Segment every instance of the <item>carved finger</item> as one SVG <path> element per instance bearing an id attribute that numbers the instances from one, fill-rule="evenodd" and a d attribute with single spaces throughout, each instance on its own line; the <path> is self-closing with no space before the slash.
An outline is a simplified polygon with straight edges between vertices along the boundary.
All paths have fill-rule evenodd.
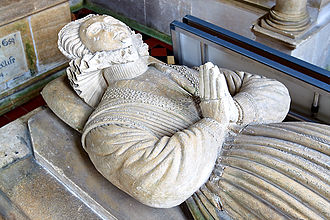
<path id="1" fill-rule="evenodd" d="M 218 74 L 214 66 L 210 71 L 210 82 L 209 80 L 210 88 L 210 99 L 214 100 L 217 99 L 218 95 L 217 97 L 217 89 L 216 85 L 217 77 Z"/>
<path id="2" fill-rule="evenodd" d="M 205 66 L 203 65 L 201 65 L 199 69 L 199 94 L 202 99 L 204 98 L 204 74 Z"/>
<path id="3" fill-rule="evenodd" d="M 210 67 L 211 67 L 210 63 L 207 63 L 203 66 L 205 66 L 205 69 L 203 77 L 204 83 L 204 99 L 206 100 L 210 99 L 210 82 L 209 84 L 210 78 L 209 79 L 210 75 Z"/>
<path id="4" fill-rule="evenodd" d="M 220 77 L 218 76 L 216 80 L 217 95 L 217 98 L 220 99 L 221 97 L 221 92 L 220 89 L 221 91 L 220 86 L 221 86 Z"/>
<path id="5" fill-rule="evenodd" d="M 224 76 L 224 74 L 220 74 L 218 78 L 219 82 L 219 95 L 220 95 L 219 97 L 221 98 L 227 96 L 229 93 L 227 86 L 226 80 Z"/>
<path id="6" fill-rule="evenodd" d="M 229 89 L 230 89 L 227 82 L 225 75 L 222 70 L 221 72 L 220 70 L 220 73 L 223 77 L 225 79 L 223 79 L 225 86 L 226 84 L 225 89 L 225 94 L 229 96 L 230 97 L 232 97 L 230 92 Z"/>

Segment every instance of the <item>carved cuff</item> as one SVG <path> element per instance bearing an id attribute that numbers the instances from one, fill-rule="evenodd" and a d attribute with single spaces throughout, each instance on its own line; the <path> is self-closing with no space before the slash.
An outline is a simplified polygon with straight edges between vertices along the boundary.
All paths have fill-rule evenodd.
<path id="1" fill-rule="evenodd" d="M 237 124 L 245 124 L 256 121 L 256 120 L 258 117 L 258 111 L 257 106 L 252 96 L 248 93 L 244 92 L 240 92 L 234 96 L 234 101 L 236 106 L 238 110 L 239 115 L 238 119 Z"/>
<path id="2" fill-rule="evenodd" d="M 222 124 L 215 120 L 210 118 L 204 118 L 202 119 L 191 126 L 191 128 L 195 127 L 200 129 L 206 132 L 211 138 L 212 136 L 213 141 L 218 144 L 218 153 L 221 149 L 221 148 L 225 134 L 226 135 L 228 131 L 228 125 L 226 125 Z"/>

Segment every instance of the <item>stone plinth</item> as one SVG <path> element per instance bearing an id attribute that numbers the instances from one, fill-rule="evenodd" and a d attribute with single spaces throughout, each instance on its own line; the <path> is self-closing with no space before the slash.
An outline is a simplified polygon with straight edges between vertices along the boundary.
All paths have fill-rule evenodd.
<path id="1" fill-rule="evenodd" d="M 307 1 L 289 0 L 291 1 L 277 0 L 275 6 L 265 15 L 259 18 L 253 25 L 252 30 L 256 37 L 256 41 L 267 45 L 293 56 L 323 68 L 329 68 L 330 62 L 329 50 L 330 44 L 329 36 L 330 20 L 330 4 L 326 5 L 323 4 L 318 6 L 319 10 L 310 6 L 307 6 Z M 314 5 L 311 2 L 310 5 Z"/>
<path id="2" fill-rule="evenodd" d="M 149 207 L 142 204 L 117 188 L 102 176 L 95 168 L 91 162 L 87 154 L 83 149 L 81 145 L 81 135 L 68 126 L 58 118 L 48 109 L 32 117 L 29 121 L 29 127 L 35 156 L 38 162 L 60 180 L 60 182 L 70 189 L 76 196 L 104 219 L 109 219 L 113 218 L 122 219 L 185 219 L 185 215 L 179 207 L 175 207 L 170 209 L 158 209 Z"/>
<path id="3" fill-rule="evenodd" d="M 275 5 L 270 11 L 263 21 L 261 25 L 266 28 L 275 31 L 279 31 L 277 32 L 285 34 L 288 32 L 295 33 L 299 33 L 307 28 L 310 21 L 309 15 L 307 9 L 307 0 L 277 0 Z"/>
<path id="4" fill-rule="evenodd" d="M 90 161 L 88 155 L 82 148 L 80 142 L 80 134 L 67 126 L 48 109 L 44 110 L 38 108 L 33 112 L 1 128 L 0 137 L 0 219 L 78 219 L 157 219 L 191 219 L 190 213 L 186 216 L 180 206 L 169 209 L 158 209 L 148 207 L 140 203 L 115 187 L 98 172 Z"/>
<path id="5" fill-rule="evenodd" d="M 33 156 L 33 152 L 30 134 L 27 123 L 28 119 L 42 110 L 42 108 L 38 108 L 22 117 L 0 128 L 0 219 L 93 219 L 101 219 L 99 215 L 93 211 L 59 182 L 45 169 L 36 162 Z"/>
<path id="6" fill-rule="evenodd" d="M 287 43 L 289 47 L 290 46 L 294 48 L 298 45 L 304 40 L 306 40 L 306 33 L 304 30 L 309 26 L 310 22 L 310 18 L 307 9 L 307 0 L 288 0 L 277 0 L 275 6 L 270 9 L 269 13 L 259 19 L 258 23 L 254 24 L 253 30 L 258 33 L 261 33 Z"/>

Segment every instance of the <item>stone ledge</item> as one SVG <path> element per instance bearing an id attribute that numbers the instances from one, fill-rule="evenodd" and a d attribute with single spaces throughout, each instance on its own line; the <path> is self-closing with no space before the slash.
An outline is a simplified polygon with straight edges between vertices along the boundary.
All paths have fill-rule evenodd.
<path id="1" fill-rule="evenodd" d="M 4 0 L 0 7 L 0 26 L 20 19 L 29 16 L 33 14 L 51 7 L 61 3 L 68 2 L 68 0 L 41 0 L 43 1 L 35 0 L 18 0 L 14 1 Z"/>

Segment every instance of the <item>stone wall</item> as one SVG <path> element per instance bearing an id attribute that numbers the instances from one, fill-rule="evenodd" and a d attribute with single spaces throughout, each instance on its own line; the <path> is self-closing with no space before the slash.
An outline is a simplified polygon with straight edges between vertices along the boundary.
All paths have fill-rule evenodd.
<path id="1" fill-rule="evenodd" d="M 114 0 L 110 1 L 106 0 L 87 0 L 87 3 L 92 3 L 110 10 L 134 20 L 138 22 L 143 25 L 153 28 L 161 32 L 165 33 L 170 34 L 170 30 L 169 25 L 173 20 L 181 20 L 183 16 L 187 14 L 191 14 L 192 4 L 193 0 Z"/>
<path id="2" fill-rule="evenodd" d="M 275 5 L 276 0 L 114 0 L 110 1 L 106 0 L 87 0 L 86 3 L 91 3 L 134 20 L 141 24 L 155 29 L 169 35 L 170 31 L 169 25 L 172 21 L 177 20 L 181 21 L 183 16 L 190 14 L 246 37 L 260 42 L 286 53 L 325 68 L 330 65 L 329 63 L 330 55 L 327 55 L 330 43 L 327 40 L 323 41 L 325 38 L 329 39 L 326 32 L 329 28 L 330 22 L 329 0 L 308 0 L 308 10 L 313 24 L 309 33 L 310 37 L 305 37 L 312 39 L 294 49 L 280 42 L 273 42 L 273 39 L 269 39 L 262 37 L 257 37 L 251 29 L 258 19 L 268 13 L 271 8 Z M 310 51 L 307 56 L 305 51 Z M 322 39 L 323 42 L 318 42 Z"/>
<path id="3" fill-rule="evenodd" d="M 61 54 L 57 48 L 57 33 L 63 26 L 71 20 L 69 5 L 68 1 L 64 0 L 45 0 L 41 1 L 35 0 L 4 0 L 0 6 L 0 99 L 16 91 L 19 87 L 35 77 L 63 64 L 68 60 Z"/>
<path id="4" fill-rule="evenodd" d="M 169 24 L 175 20 L 181 21 L 185 15 L 190 14 L 226 28 L 230 30 L 237 31 L 241 33 L 244 28 L 243 33 L 249 31 L 250 33 L 242 35 L 252 37 L 253 35 L 249 28 L 255 20 L 262 15 L 266 14 L 269 8 L 274 4 L 274 0 L 221 0 L 114 0 L 110 1 L 106 0 L 87 0 L 86 2 L 99 6 L 134 20 L 144 25 L 155 29 L 166 34 L 170 34 Z"/>

